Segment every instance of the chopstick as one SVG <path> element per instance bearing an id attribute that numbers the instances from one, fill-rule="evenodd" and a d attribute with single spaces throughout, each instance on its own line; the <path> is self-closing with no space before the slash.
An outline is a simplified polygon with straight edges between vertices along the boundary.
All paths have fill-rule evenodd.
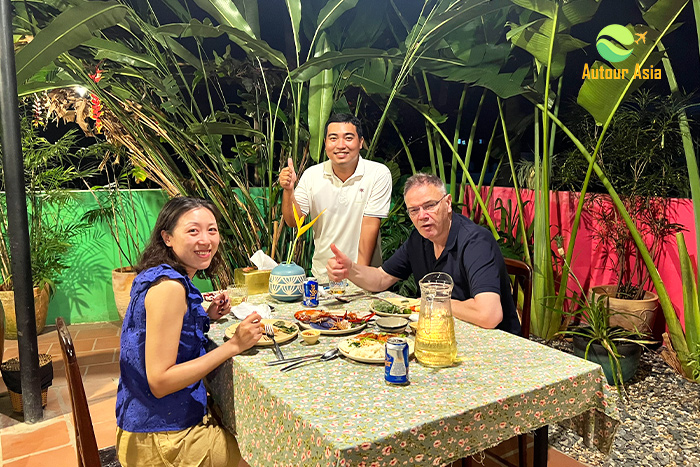
<path id="1" fill-rule="evenodd" d="M 319 357 L 323 354 L 318 353 L 317 354 L 313 354 L 297 357 L 290 358 L 279 360 L 275 360 L 266 362 L 266 365 L 271 366 L 301 361 L 306 359 Z"/>

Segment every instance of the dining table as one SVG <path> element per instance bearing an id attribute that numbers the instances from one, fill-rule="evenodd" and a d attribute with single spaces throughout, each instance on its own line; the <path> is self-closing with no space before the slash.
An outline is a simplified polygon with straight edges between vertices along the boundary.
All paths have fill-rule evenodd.
<path id="1" fill-rule="evenodd" d="M 344 357 L 322 362 L 304 364 L 292 371 L 280 372 L 280 366 L 266 365 L 276 358 L 271 346 L 257 346 L 227 361 L 205 379 L 214 402 L 221 408 L 221 419 L 225 428 L 236 434 L 243 458 L 252 466 L 349 466 L 448 465 L 452 462 L 478 453 L 517 435 L 544 429 L 553 423 L 566 423 L 584 437 L 585 442 L 605 452 L 610 446 L 619 420 L 601 366 L 545 345 L 495 329 L 484 329 L 456 319 L 455 330 L 458 352 L 455 364 L 444 368 L 425 367 L 412 357 L 409 362 L 409 386 L 386 385 L 384 364 L 367 364 Z M 337 347 L 348 335 L 322 335 L 317 345 L 308 345 L 298 336 L 280 346 L 286 358 L 321 352 Z M 330 311 L 369 312 L 374 297 L 359 293 L 346 304 L 324 296 L 316 308 Z M 294 313 L 306 308 L 300 302 L 278 302 L 265 293 L 248 297 L 249 302 L 270 304 L 274 307 L 273 318 L 295 322 Z M 238 321 L 232 314 L 211 323 L 208 333 L 209 349 L 222 344 L 226 338 L 226 329 Z M 547 436 L 540 444 L 535 458 L 546 465 Z M 384 291 L 377 295 L 385 298 L 396 295 Z M 364 331 L 376 331 L 370 321 Z"/>

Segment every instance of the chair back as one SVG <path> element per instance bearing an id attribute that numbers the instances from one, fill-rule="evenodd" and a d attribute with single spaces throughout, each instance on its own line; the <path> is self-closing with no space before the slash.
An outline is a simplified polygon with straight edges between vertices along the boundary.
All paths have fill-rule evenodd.
<path id="1" fill-rule="evenodd" d="M 63 358 L 71 401 L 73 419 L 75 430 L 75 434 L 78 464 L 79 467 L 92 467 L 101 465 L 99 453 L 81 375 L 71 335 L 63 319 L 59 316 L 56 320 L 56 325 Z"/>
<path id="2" fill-rule="evenodd" d="M 519 287 L 523 290 L 524 296 L 524 300 L 521 315 L 521 336 L 528 339 L 530 335 L 530 323 L 532 291 L 532 268 L 525 262 L 509 258 L 504 258 L 508 274 L 514 276 L 512 296 L 517 309 L 517 300 Z"/>

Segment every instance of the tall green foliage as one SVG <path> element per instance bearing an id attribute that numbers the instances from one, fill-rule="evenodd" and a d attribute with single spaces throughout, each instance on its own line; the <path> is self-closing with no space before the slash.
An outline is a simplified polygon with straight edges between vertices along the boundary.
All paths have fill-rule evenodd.
<path id="1" fill-rule="evenodd" d="M 535 92 L 529 96 L 536 104 L 535 113 L 535 170 L 533 286 L 532 330 L 536 335 L 550 340 L 559 329 L 561 323 L 560 304 L 555 305 L 553 297 L 556 295 L 551 242 L 550 201 L 550 177 L 552 169 L 552 150 L 551 138 L 553 125 L 548 111 L 540 112 L 537 107 L 550 109 L 550 96 L 552 92 L 552 80 L 560 76 L 564 68 L 567 53 L 587 44 L 566 33 L 572 26 L 590 20 L 596 12 L 599 2 L 595 0 L 581 0 L 569 2 L 558 0 L 513 0 L 530 14 L 522 16 L 524 24 L 513 24 L 508 36 L 514 44 L 532 54 L 535 65 L 535 79 L 532 87 Z M 561 281 L 560 294 L 565 288 L 566 281 Z M 564 271 L 561 277 L 568 277 L 568 271 Z"/>

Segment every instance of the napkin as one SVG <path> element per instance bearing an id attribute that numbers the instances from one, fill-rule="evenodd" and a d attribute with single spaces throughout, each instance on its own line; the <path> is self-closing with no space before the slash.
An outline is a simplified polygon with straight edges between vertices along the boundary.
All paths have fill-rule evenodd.
<path id="1" fill-rule="evenodd" d="M 271 257 L 265 254 L 262 250 L 258 250 L 249 258 L 253 264 L 257 267 L 258 270 L 270 270 L 279 265 Z"/>
<path id="2" fill-rule="evenodd" d="M 258 313 L 262 319 L 267 319 L 272 318 L 271 311 L 270 307 L 266 304 L 252 304 L 247 302 L 243 302 L 239 305 L 231 308 L 231 311 L 234 315 L 238 319 L 242 320 L 254 312 Z"/>

